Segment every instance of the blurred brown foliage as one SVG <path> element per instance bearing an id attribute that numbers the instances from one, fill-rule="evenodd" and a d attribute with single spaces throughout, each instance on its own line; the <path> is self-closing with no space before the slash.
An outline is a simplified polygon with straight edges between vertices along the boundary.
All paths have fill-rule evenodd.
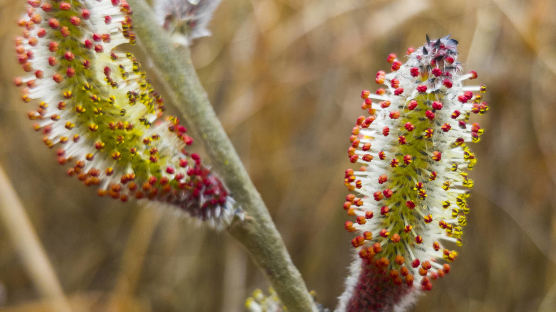
<path id="1" fill-rule="evenodd" d="M 343 171 L 348 165 L 346 151 L 350 129 L 359 113 L 359 90 L 373 87 L 376 70 L 389 67 L 385 60 L 389 51 L 403 55 L 407 47 L 420 45 L 428 33 L 432 38 L 450 34 L 459 41 L 464 68 L 478 70 L 480 81 L 488 85 L 487 99 L 492 107 L 481 123 L 487 131 L 480 144 L 473 146 L 480 160 L 472 175 L 476 182 L 471 204 L 472 209 L 464 246 L 450 276 L 436 283 L 433 291 L 422 297 L 413 311 L 556 311 L 556 87 L 556 39 L 555 0 L 424 1 L 398 0 L 302 0 L 223 1 L 212 22 L 213 37 L 198 40 L 192 49 L 195 63 L 213 104 L 266 203 L 308 287 L 315 290 L 319 301 L 334 308 L 351 258 L 350 235 L 343 230 Z M 13 39 L 19 31 L 14 23 L 22 12 L 24 1 L 0 0 L 0 160 L 27 210 L 66 293 L 77 311 L 104 311 L 109 305 L 120 311 L 242 311 L 245 297 L 256 287 L 267 288 L 265 279 L 238 244 L 224 234 L 197 227 L 183 218 L 97 197 L 95 192 L 68 178 L 57 164 L 54 153 L 46 149 L 24 115 L 30 107 L 19 100 L 19 91 L 11 85 L 13 77 L 21 74 L 13 50 Z M 0 311 L 41 311 L 39 298 L 4 228 L 0 226 Z"/>

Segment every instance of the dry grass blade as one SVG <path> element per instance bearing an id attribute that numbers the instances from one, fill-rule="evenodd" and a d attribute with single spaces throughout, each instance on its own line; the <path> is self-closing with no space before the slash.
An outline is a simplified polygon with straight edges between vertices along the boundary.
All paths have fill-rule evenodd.
<path id="1" fill-rule="evenodd" d="M 18 197 L 2 167 L 0 167 L 0 217 L 11 239 L 14 246 L 19 252 L 28 273 L 39 293 L 48 300 L 52 311 L 61 312 L 68 312 L 72 311 L 69 304 L 66 299 L 61 286 L 57 278 L 54 270 L 32 226 Z"/>

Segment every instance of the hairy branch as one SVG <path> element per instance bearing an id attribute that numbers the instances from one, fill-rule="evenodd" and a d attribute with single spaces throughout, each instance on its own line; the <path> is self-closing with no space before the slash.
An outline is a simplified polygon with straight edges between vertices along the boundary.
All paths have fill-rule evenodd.
<path id="1" fill-rule="evenodd" d="M 166 85 L 168 93 L 177 106 L 186 122 L 202 141 L 215 168 L 221 176 L 237 202 L 244 210 L 248 218 L 242 222 L 235 222 L 229 229 L 229 233 L 245 246 L 255 261 L 264 271 L 285 306 L 291 311 L 316 311 L 313 301 L 300 274 L 293 264 L 281 237 L 274 224 L 260 195 L 255 188 L 230 141 L 215 114 L 205 92 L 198 78 L 187 48 L 175 50 L 169 37 L 157 24 L 151 9 L 144 0 L 129 0 L 134 12 L 134 28 L 141 44 L 153 62 L 160 78 Z"/>

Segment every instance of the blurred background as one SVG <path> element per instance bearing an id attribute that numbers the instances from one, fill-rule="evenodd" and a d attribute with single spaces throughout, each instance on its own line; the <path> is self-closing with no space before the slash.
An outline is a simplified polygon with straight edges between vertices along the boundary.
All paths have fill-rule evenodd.
<path id="1" fill-rule="evenodd" d="M 434 285 L 433 291 L 422 297 L 412 311 L 556 311 L 556 37 L 555 0 L 516 0 L 428 1 L 406 0 L 273 0 L 241 1 L 223 0 L 211 23 L 212 37 L 197 40 L 191 50 L 198 73 L 223 124 L 250 173 L 309 288 L 316 291 L 318 301 L 333 308 L 341 292 L 351 257 L 351 234 L 345 231 L 343 171 L 350 165 L 345 153 L 351 128 L 360 111 L 360 90 L 375 87 L 375 71 L 389 68 L 385 58 L 390 51 L 403 56 L 408 46 L 421 46 L 427 33 L 433 38 L 450 34 L 460 42 L 460 59 L 467 70 L 474 69 L 479 73 L 479 82 L 487 85 L 490 111 L 480 122 L 487 131 L 480 144 L 472 146 L 480 161 L 471 174 L 476 183 L 471 198 L 471 213 L 462 249 L 450 275 Z M 19 32 L 15 22 L 24 9 L 24 1 L 0 0 L 0 161 L 21 200 L 67 298 L 76 311 L 242 311 L 245 298 L 256 288 L 267 289 L 268 283 L 238 243 L 225 234 L 204 229 L 172 214 L 138 207 L 134 202 L 125 204 L 96 196 L 96 192 L 69 178 L 57 163 L 55 153 L 46 149 L 25 115 L 31 106 L 21 102 L 12 77 L 21 74 L 14 52 L 14 38 Z M 0 312 L 47 311 L 47 306 L 17 251 L 22 249 L 0 221 Z"/>

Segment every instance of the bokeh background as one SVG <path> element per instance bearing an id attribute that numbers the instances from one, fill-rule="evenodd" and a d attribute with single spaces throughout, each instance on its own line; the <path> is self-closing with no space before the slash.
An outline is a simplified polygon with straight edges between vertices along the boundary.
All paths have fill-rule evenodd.
<path id="1" fill-rule="evenodd" d="M 413 311 L 556 311 L 556 37 L 555 0 L 481 0 L 461 1 L 375 0 L 272 0 L 240 1 L 224 0 L 210 25 L 214 36 L 196 41 L 192 53 L 199 75 L 223 124 L 267 204 L 293 258 L 309 286 L 325 306 L 335 307 L 351 257 L 350 234 L 345 232 L 343 171 L 349 164 L 346 154 L 350 130 L 359 112 L 360 90 L 374 87 L 375 71 L 389 67 L 385 58 L 390 51 L 402 56 L 408 47 L 422 44 L 427 33 L 433 38 L 450 34 L 458 40 L 464 68 L 478 70 L 480 82 L 487 84 L 490 111 L 480 122 L 487 131 L 480 144 L 473 146 L 480 161 L 471 174 L 476 183 L 471 199 L 471 213 L 464 244 L 449 276 L 435 284 L 433 291 L 420 299 Z M 12 86 L 13 77 L 21 74 L 13 49 L 13 39 L 19 31 L 15 23 L 26 1 L 0 0 L 0 161 L 19 196 L 68 299 L 76 311 L 242 311 L 244 300 L 254 288 L 268 288 L 267 282 L 239 244 L 226 234 L 203 229 L 170 213 L 164 213 L 97 197 L 96 192 L 65 176 L 65 171 L 57 164 L 54 152 L 46 149 L 24 114 L 31 108 L 19 100 L 19 90 Z M 11 239 L 4 222 L 0 222 L 0 311 L 47 311 L 47 306 L 19 255 L 20 246 Z"/>

